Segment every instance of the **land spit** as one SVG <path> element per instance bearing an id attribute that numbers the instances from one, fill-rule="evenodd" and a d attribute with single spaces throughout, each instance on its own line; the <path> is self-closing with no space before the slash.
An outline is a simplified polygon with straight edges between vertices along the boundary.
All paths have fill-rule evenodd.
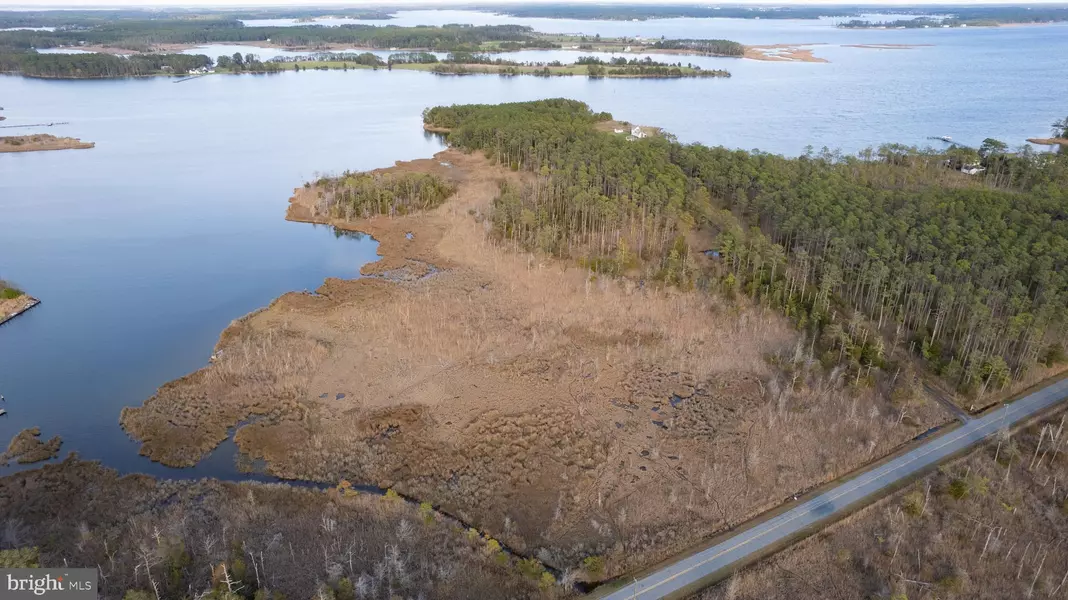
<path id="1" fill-rule="evenodd" d="M 828 63 L 827 59 L 814 56 L 812 46 L 825 45 L 817 42 L 817 44 L 775 44 L 746 46 L 744 58 L 763 61 L 784 62 L 799 62 Z"/>
<path id="2" fill-rule="evenodd" d="M 1027 142 L 1038 145 L 1059 146 L 1068 146 L 1068 138 L 1062 137 L 1056 137 L 1052 138 L 1028 138 Z"/>
<path id="3" fill-rule="evenodd" d="M 0 325 L 19 316 L 29 310 L 40 304 L 40 300 L 25 294 L 9 299 L 0 299 Z"/>
<path id="4" fill-rule="evenodd" d="M 228 436 L 227 429 L 255 414 L 261 418 L 237 430 L 235 440 L 243 453 L 264 461 L 270 474 L 292 479 L 365 482 L 428 501 L 563 572 L 591 555 L 605 555 L 606 571 L 578 575 L 595 580 L 654 562 L 781 502 L 784 497 L 847 472 L 945 418 L 934 404 L 909 409 L 910 419 L 897 418 L 877 393 L 830 384 L 810 388 L 781 382 L 764 357 L 800 351 L 797 333 L 776 313 L 714 295 L 593 276 L 587 269 L 496 243 L 492 234 L 491 208 L 502 180 L 538 180 L 496 165 L 480 155 L 449 149 L 432 158 L 403 163 L 375 173 L 419 171 L 451 180 L 458 190 L 439 208 L 423 213 L 346 222 L 325 213 L 315 184 L 296 189 L 286 218 L 364 232 L 378 240 L 381 260 L 365 266 L 358 280 L 329 279 L 314 294 L 290 293 L 226 328 L 210 366 L 164 386 L 141 407 L 124 409 L 120 421 L 151 459 L 177 467 L 192 465 Z"/>

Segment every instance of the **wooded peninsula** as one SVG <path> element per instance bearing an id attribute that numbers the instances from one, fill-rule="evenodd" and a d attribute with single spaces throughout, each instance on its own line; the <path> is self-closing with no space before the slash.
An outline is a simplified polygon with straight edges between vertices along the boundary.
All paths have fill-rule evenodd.
<path id="1" fill-rule="evenodd" d="M 671 285 L 715 287 L 782 310 L 821 347 L 826 365 L 842 364 L 860 377 L 888 364 L 892 355 L 917 357 L 960 392 L 981 397 L 988 389 L 1001 389 L 1036 365 L 1063 362 L 1068 290 L 1068 228 L 1060 215 L 1068 199 L 1068 157 L 1062 154 L 1007 153 L 1005 144 L 990 139 L 978 152 L 961 149 L 939 152 L 891 144 L 850 157 L 827 151 L 794 158 L 653 140 L 634 144 L 599 133 L 593 125 L 605 117 L 579 103 L 561 100 L 530 104 L 433 108 L 425 115 L 428 125 L 449 130 L 450 144 L 489 153 L 498 162 L 546 175 L 536 186 L 506 186 L 496 202 L 495 230 L 502 238 L 561 257 L 580 260 L 598 272 L 620 275 L 638 267 Z M 714 231 L 716 266 L 705 273 L 696 268 L 688 238 L 694 230 Z M 964 174 L 962 165 L 979 164 L 979 175 Z"/>
<path id="2" fill-rule="evenodd" d="M 315 293 L 290 293 L 225 329 L 210 366 L 161 387 L 143 406 L 123 409 L 121 423 L 148 457 L 172 466 L 193 465 L 229 436 L 272 475 L 328 483 L 358 481 L 393 490 L 463 519 L 526 557 L 517 569 L 532 584 L 595 582 L 645 567 L 781 503 L 783 497 L 847 474 L 950 418 L 923 383 L 952 388 L 965 408 L 1000 398 L 1064 366 L 1067 236 L 1063 216 L 1068 168 L 1065 155 L 1011 152 L 999 141 L 939 152 L 889 144 L 849 156 L 826 151 L 789 157 L 679 143 L 669 135 L 626 136 L 626 125 L 571 99 L 510 104 L 441 106 L 424 111 L 424 128 L 445 133 L 449 148 L 434 157 L 372 171 L 320 177 L 295 189 L 286 218 L 372 234 L 381 257 L 350 282 L 331 278 Z"/>
<path id="3" fill-rule="evenodd" d="M 587 76 L 591 78 L 682 78 L 731 77 L 727 70 L 701 68 L 692 64 L 657 62 L 650 58 L 629 60 L 623 57 L 616 57 L 606 61 L 595 57 L 580 57 L 573 65 L 554 61 L 538 63 L 512 61 L 484 54 L 464 52 L 453 52 L 440 59 L 434 54 L 426 52 L 404 52 L 391 55 L 384 59 L 374 53 L 321 53 L 307 57 L 262 61 L 252 53 L 221 56 L 214 60 L 204 55 L 172 54 L 137 54 L 126 57 L 104 53 L 50 54 L 28 53 L 0 54 L 0 72 L 39 78 L 81 79 L 137 77 L 161 75 L 200 75 L 212 73 L 250 74 L 269 74 L 283 71 L 322 70 L 392 69 L 423 71 L 445 75 L 494 74 L 503 76 L 524 75 L 547 76 Z"/>

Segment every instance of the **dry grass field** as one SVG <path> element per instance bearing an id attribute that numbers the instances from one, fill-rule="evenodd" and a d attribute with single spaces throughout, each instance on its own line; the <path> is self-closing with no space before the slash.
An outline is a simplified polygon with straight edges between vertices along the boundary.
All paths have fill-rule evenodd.
<path id="1" fill-rule="evenodd" d="M 1063 598 L 1068 588 L 1068 518 L 1068 459 L 1065 455 L 1065 419 L 1063 415 L 1012 435 L 1007 434 L 833 527 L 735 576 L 717 587 L 695 596 L 700 600 L 765 600 L 885 598 L 894 600 Z"/>
<path id="2" fill-rule="evenodd" d="M 396 499 L 270 484 L 156 480 L 145 476 L 118 476 L 114 471 L 72 458 L 0 479 L 0 566 L 98 567 L 101 599 L 209 598 L 270 600 L 316 598 L 340 600 L 414 598 L 550 598 L 568 593 L 547 581 L 521 575 L 516 562 L 483 538 L 463 531 L 434 513 Z"/>

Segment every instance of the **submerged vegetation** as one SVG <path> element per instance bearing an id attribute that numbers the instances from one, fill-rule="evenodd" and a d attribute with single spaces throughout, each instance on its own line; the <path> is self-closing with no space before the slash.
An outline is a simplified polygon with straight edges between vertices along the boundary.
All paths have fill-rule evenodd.
<path id="1" fill-rule="evenodd" d="M 963 392 L 978 394 L 1004 386 L 1036 364 L 1063 356 L 1066 299 L 1068 295 L 1068 230 L 1062 209 L 1068 202 L 1068 159 L 1053 154 L 1007 154 L 991 143 L 978 157 L 987 171 L 973 177 L 949 167 L 946 154 L 890 145 L 849 157 L 827 152 L 792 158 L 678 143 L 668 139 L 630 140 L 598 131 L 595 123 L 611 118 L 573 100 L 551 100 L 528 103 L 439 107 L 425 112 L 427 126 L 448 129 L 451 145 L 481 151 L 498 162 L 536 175 L 528 184 L 503 186 L 493 215 L 496 235 L 524 247 L 575 260 L 612 275 L 635 271 L 676 285 L 713 287 L 780 308 L 823 349 L 826 364 L 847 363 L 857 375 L 885 365 L 895 350 L 913 353 Z M 712 248 L 696 247 L 690 241 L 697 233 L 714 242 Z M 706 261 L 696 250 L 707 250 L 714 258 Z"/>
<path id="2" fill-rule="evenodd" d="M 403 215 L 418 210 L 427 210 L 438 206 L 456 191 L 456 186 L 437 176 L 418 172 L 394 173 L 355 173 L 347 172 L 337 177 L 322 177 L 314 183 L 319 195 L 318 213 L 346 219 L 367 218 L 376 215 Z"/>

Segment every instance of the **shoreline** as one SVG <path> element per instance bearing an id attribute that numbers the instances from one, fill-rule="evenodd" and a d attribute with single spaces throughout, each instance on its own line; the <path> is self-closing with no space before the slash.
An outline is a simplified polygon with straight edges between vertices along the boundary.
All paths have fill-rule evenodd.
<path id="1" fill-rule="evenodd" d="M 809 46 L 829 45 L 825 42 L 813 43 L 792 43 L 744 45 L 744 53 L 740 56 L 704 52 L 688 49 L 655 48 L 635 43 L 612 44 L 609 40 L 597 44 L 603 47 L 587 50 L 578 50 L 567 47 L 548 49 L 524 49 L 530 52 L 569 52 L 598 54 L 690 56 L 782 62 L 830 62 L 825 59 L 813 56 Z M 214 42 L 210 45 L 240 46 L 252 48 L 264 48 L 290 52 L 353 53 L 372 52 L 411 53 L 424 52 L 445 53 L 424 47 L 413 47 L 383 48 L 336 43 L 317 45 L 288 45 L 267 41 L 238 41 L 234 42 Z M 110 46 L 94 46 L 60 47 L 107 54 L 122 55 L 166 53 L 180 53 L 208 46 L 202 43 L 157 44 L 148 53 Z M 481 49 L 474 53 L 506 56 L 515 52 L 495 49 Z M 792 56 L 781 58 L 769 55 L 764 51 L 777 49 L 791 51 Z"/>
<path id="2" fill-rule="evenodd" d="M 37 306 L 42 302 L 36 298 L 25 294 L 14 299 L 6 300 L 0 300 L 0 326 L 12 320 Z"/>
<path id="3" fill-rule="evenodd" d="M 741 343 L 732 327 L 709 315 L 721 301 L 694 293 L 641 290 L 625 279 L 592 281 L 586 268 L 496 244 L 488 237 L 486 217 L 502 181 L 524 181 L 527 175 L 493 164 L 481 155 L 450 148 L 432 156 L 369 172 L 375 174 L 418 172 L 453 180 L 459 191 L 430 212 L 348 221 L 318 214 L 319 194 L 314 182 L 293 191 L 285 219 L 366 233 L 378 241 L 379 260 L 361 267 L 361 280 L 327 279 L 314 294 L 289 293 L 224 330 L 215 349 L 220 360 L 164 386 L 141 406 L 124 408 L 120 422 L 150 459 L 174 466 L 191 465 L 223 439 L 235 422 L 262 415 L 233 434 L 243 454 L 264 461 L 271 476 L 317 481 L 356 480 L 421 498 L 485 530 L 522 553 L 546 546 L 562 553 L 550 566 L 563 569 L 581 562 L 570 548 L 598 539 L 587 523 L 602 512 L 582 499 L 603 493 L 608 506 L 625 507 L 636 528 L 652 527 L 670 536 L 621 556 L 605 548 L 592 552 L 612 554 L 612 574 L 648 564 L 775 505 L 794 483 L 784 479 L 741 506 L 729 499 L 731 487 L 744 481 L 741 438 L 728 434 L 708 442 L 688 433 L 687 411 L 703 406 L 727 406 L 744 413 L 759 404 L 764 352 L 795 334 L 768 315 L 757 345 Z M 679 469 L 688 480 L 702 479 L 699 463 L 714 451 L 723 477 L 717 503 L 695 505 L 693 514 L 662 514 Z M 233 358 L 247 352 L 260 353 L 270 361 L 287 355 L 311 358 L 279 369 L 262 364 L 285 388 L 252 389 Z M 845 458 L 830 472 L 804 475 L 814 484 L 854 464 Z M 680 433 L 667 435 L 660 419 L 680 419 Z"/>

